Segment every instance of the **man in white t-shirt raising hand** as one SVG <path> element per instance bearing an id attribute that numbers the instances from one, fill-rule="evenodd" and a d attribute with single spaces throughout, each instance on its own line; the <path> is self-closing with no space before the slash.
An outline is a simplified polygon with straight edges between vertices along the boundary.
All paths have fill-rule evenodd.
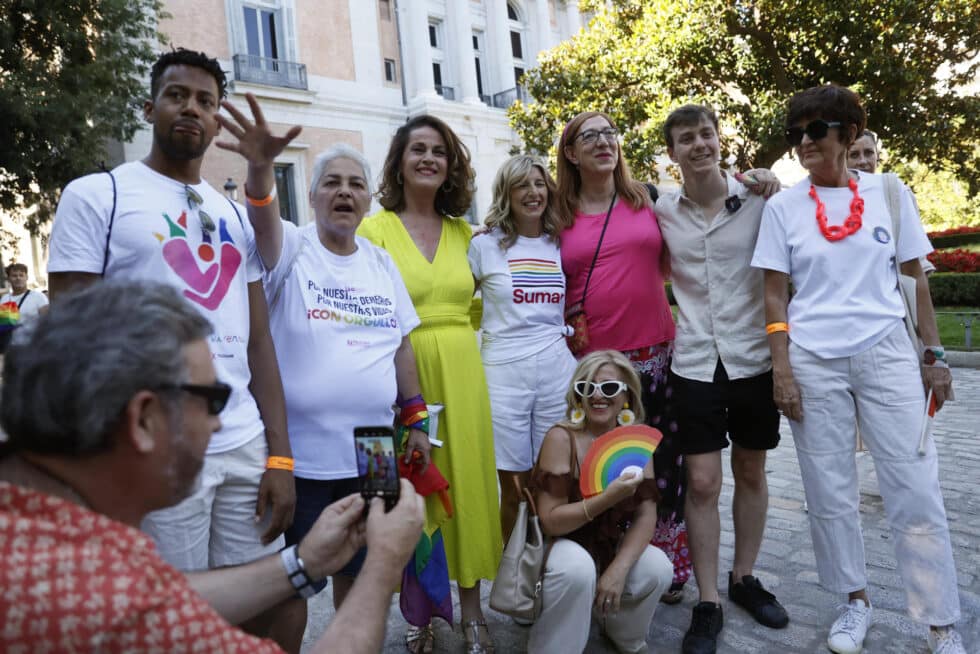
<path id="1" fill-rule="evenodd" d="M 54 302 L 74 287 L 90 285 L 102 277 L 147 279 L 172 284 L 213 324 L 209 344 L 217 376 L 232 386 L 231 398 L 220 416 L 222 427 L 210 440 L 203 469 L 191 495 L 178 505 L 148 514 L 141 527 L 154 539 L 164 560 L 185 572 L 247 563 L 281 548 L 281 535 L 293 520 L 295 492 L 282 386 L 271 336 L 253 230 L 245 215 L 245 208 L 230 201 L 200 177 L 203 155 L 221 128 L 216 118 L 227 84 L 219 63 L 202 53 L 181 49 L 162 54 L 151 71 L 151 97 L 143 102 L 144 117 L 153 127 L 152 149 L 145 158 L 75 180 L 64 189 L 52 229 L 49 266 L 50 292 Z M 274 608 L 243 627 L 259 635 L 277 636 L 272 627 L 279 621 Z M 270 205 L 274 193 L 262 201 Z"/>

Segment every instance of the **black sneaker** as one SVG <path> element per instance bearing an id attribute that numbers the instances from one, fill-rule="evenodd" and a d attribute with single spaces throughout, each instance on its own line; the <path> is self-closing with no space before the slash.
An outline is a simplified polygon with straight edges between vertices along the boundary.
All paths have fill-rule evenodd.
<path id="1" fill-rule="evenodd" d="M 715 654 L 717 637 L 723 626 L 723 613 L 721 605 L 710 602 L 700 602 L 693 608 L 691 624 L 683 639 L 682 648 L 682 654 Z"/>
<path id="2" fill-rule="evenodd" d="M 757 622 L 765 626 L 777 629 L 786 627 L 789 621 L 788 613 L 771 592 L 766 591 L 756 577 L 749 575 L 744 576 L 740 582 L 734 584 L 733 573 L 729 571 L 729 584 L 728 593 L 729 599 L 749 612 Z"/>

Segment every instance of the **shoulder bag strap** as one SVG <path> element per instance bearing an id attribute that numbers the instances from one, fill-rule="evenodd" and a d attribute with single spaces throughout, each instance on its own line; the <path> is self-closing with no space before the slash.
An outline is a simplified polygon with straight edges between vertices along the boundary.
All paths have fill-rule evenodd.
<path id="1" fill-rule="evenodd" d="M 104 258 L 101 274 L 104 278 L 108 263 L 110 248 L 110 242 L 117 205 L 117 190 L 116 181 L 111 171 L 107 169 L 104 171 L 109 175 L 111 182 L 113 195 L 112 202 L 112 206 L 106 236 Z"/>
<path id="2" fill-rule="evenodd" d="M 608 225 L 611 216 L 611 212 L 615 204 L 617 196 L 615 190 L 609 207 L 607 213 L 594 256 L 590 266 L 585 285 L 583 289 L 581 300 L 583 307 L 591 278 Z"/>
<path id="3" fill-rule="evenodd" d="M 23 304 L 30 292 L 29 288 L 28 290 L 26 290 L 24 294 L 18 303 L 18 309 L 19 311 Z"/>

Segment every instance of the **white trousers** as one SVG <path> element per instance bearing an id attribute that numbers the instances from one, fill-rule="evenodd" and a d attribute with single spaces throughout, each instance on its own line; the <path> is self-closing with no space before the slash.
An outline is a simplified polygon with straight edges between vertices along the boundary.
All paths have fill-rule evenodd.
<path id="1" fill-rule="evenodd" d="M 646 640 L 650 624 L 660 598 L 670 587 L 673 576 L 673 566 L 661 550 L 648 545 L 629 573 L 626 580 L 619 611 L 604 618 L 593 610 L 597 579 L 595 563 L 591 556 L 583 547 L 571 540 L 560 538 L 554 542 L 547 561 L 542 591 L 543 611 L 530 630 L 528 652 L 532 654 L 578 654 L 584 650 L 588 642 L 592 616 L 600 621 L 600 627 L 621 652 L 633 654 L 647 651 Z"/>
<path id="2" fill-rule="evenodd" d="M 821 585 L 838 594 L 861 590 L 867 586 L 863 539 L 859 511 L 859 489 L 854 449 L 855 423 L 873 459 L 911 618 L 924 624 L 949 625 L 960 619 L 958 589 L 948 526 L 938 478 L 938 463 L 935 443 L 930 438 L 924 457 L 917 452 L 925 401 L 918 362 L 904 327 L 900 322 L 887 337 L 864 352 L 847 358 L 822 359 L 790 342 L 789 359 L 802 395 L 802 422 L 790 421 L 804 484 L 814 551 Z"/>
<path id="3" fill-rule="evenodd" d="M 568 387 L 577 364 L 562 337 L 544 349 L 522 359 L 502 364 L 485 364 L 484 368 L 491 406 L 496 466 L 498 470 L 517 472 L 530 470 L 536 462 L 545 433 L 565 416 L 567 405 L 565 400 Z"/>
<path id="4" fill-rule="evenodd" d="M 146 514 L 140 528 L 155 541 L 161 557 L 179 570 L 186 572 L 243 564 L 277 552 L 285 541 L 281 535 L 268 545 L 262 545 L 261 535 L 267 529 L 271 514 L 268 510 L 264 519 L 258 525 L 254 520 L 259 487 L 268 455 L 266 436 L 263 431 L 250 441 L 230 451 L 206 455 L 203 466 L 191 495 L 176 505 Z"/>

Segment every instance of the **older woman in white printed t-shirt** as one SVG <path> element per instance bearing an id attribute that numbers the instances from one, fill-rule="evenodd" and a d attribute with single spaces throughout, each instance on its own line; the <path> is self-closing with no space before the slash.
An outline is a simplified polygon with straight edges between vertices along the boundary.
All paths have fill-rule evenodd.
<path id="1" fill-rule="evenodd" d="M 328 504 L 358 491 L 359 462 L 353 439 L 354 426 L 393 425 L 395 397 L 410 398 L 420 394 L 415 358 L 408 334 L 420 323 L 396 265 L 386 252 L 354 233 L 370 206 L 370 171 L 364 156 L 349 146 L 338 144 L 316 157 L 310 185 L 310 200 L 316 220 L 301 228 L 277 218 L 255 226 L 257 245 L 265 270 L 264 282 L 270 309 L 270 325 L 283 378 L 290 442 L 294 456 L 297 499 L 294 523 L 286 533 L 287 544 L 301 540 Z M 332 577 L 334 606 L 340 606 L 364 560 L 363 548 L 346 567 Z M 412 428 L 403 457 L 418 456 L 426 466 L 430 457 L 427 434 Z M 291 630 L 298 650 L 306 623 L 306 601 L 294 598 L 295 610 L 290 612 L 290 624 L 278 628 Z"/>
<path id="2" fill-rule="evenodd" d="M 498 171 L 493 185 L 494 197 L 485 222 L 489 232 L 473 237 L 468 254 L 471 269 L 482 296 L 482 357 L 490 399 L 496 461 L 501 492 L 501 526 L 505 542 L 513 529 L 520 497 L 518 486 L 526 487 L 546 432 L 564 416 L 566 408 L 564 393 L 577 364 L 564 340 L 565 283 L 559 252 L 559 226 L 553 207 L 555 186 L 544 163 L 536 157 L 518 154 L 505 162 Z"/>
<path id="3" fill-rule="evenodd" d="M 868 596 L 854 448 L 855 423 L 875 462 L 911 618 L 930 627 L 929 642 L 932 650 L 948 654 L 964 653 L 961 639 L 951 626 L 961 617 L 955 569 L 939 480 L 935 444 L 929 438 L 924 455 L 917 453 L 927 390 L 941 406 L 951 392 L 951 378 L 939 340 L 930 294 L 918 259 L 931 251 L 910 192 L 901 184 L 899 235 L 896 239 L 886 199 L 884 177 L 846 168 L 847 148 L 865 127 L 865 113 L 856 94 L 845 88 L 827 84 L 800 92 L 789 101 L 786 136 L 810 176 L 769 200 L 765 208 L 752 265 L 765 270 L 766 325 L 773 361 L 775 403 L 790 421 L 805 489 L 819 582 L 833 592 L 847 594 L 849 599 L 829 631 L 828 645 L 834 653 L 860 653 L 872 614 Z M 902 323 L 905 311 L 895 266 L 917 281 L 918 326 L 926 350 L 918 352 Z M 788 283 L 791 279 L 796 293 L 789 301 Z"/>

